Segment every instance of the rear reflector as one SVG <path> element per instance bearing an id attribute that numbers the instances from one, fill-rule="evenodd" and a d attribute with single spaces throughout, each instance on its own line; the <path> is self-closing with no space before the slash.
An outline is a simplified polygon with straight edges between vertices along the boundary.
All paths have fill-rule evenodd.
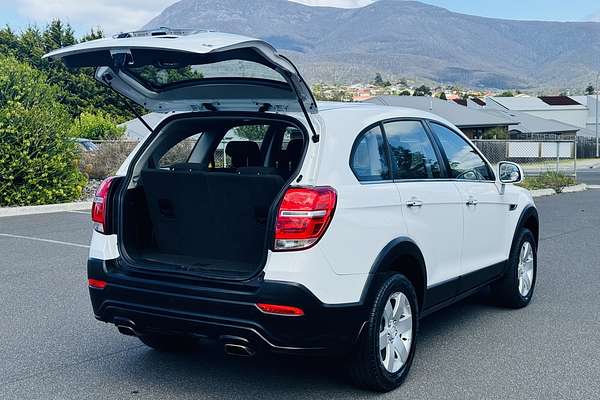
<path id="1" fill-rule="evenodd" d="M 88 278 L 88 283 L 89 287 L 99 289 L 103 289 L 106 287 L 107 283 L 104 281 L 90 278 L 89 280 Z"/>
<path id="2" fill-rule="evenodd" d="M 91 213 L 93 224 L 95 230 L 101 233 L 106 233 L 107 198 L 114 177 L 108 177 L 100 184 L 97 190 L 92 204 L 92 208 Z"/>
<path id="3" fill-rule="evenodd" d="M 289 316 L 300 316 L 304 315 L 303 310 L 297 307 L 280 305 L 269 304 L 261 303 L 257 303 L 256 306 L 264 313 L 269 314 Z"/>
<path id="4" fill-rule="evenodd" d="M 279 208 L 276 223 L 274 251 L 306 249 L 317 243 L 323 235 L 331 221 L 336 206 L 337 198 L 336 191 L 330 187 L 298 187 L 287 189 Z"/>

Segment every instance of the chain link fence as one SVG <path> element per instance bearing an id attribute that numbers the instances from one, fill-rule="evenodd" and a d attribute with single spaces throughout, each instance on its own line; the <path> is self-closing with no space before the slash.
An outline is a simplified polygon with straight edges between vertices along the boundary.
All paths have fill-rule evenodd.
<path id="1" fill-rule="evenodd" d="M 490 140 L 474 139 L 474 143 L 493 165 L 505 160 L 519 163 L 527 176 L 536 176 L 548 172 L 557 172 L 570 176 L 576 176 L 578 162 L 583 162 L 578 155 L 583 153 L 588 158 L 592 158 L 595 154 L 595 142 L 583 140 L 579 138 L 570 140 L 545 140 L 541 139 L 513 140 Z M 110 141 L 93 141 L 97 148 L 91 151 L 81 151 L 80 169 L 92 179 L 101 179 L 114 174 L 127 157 L 139 142 L 132 140 L 114 140 Z M 196 141 L 192 139 L 182 141 L 161 158 L 160 165 L 166 165 L 186 161 Z M 231 163 L 230 157 L 225 155 L 226 142 L 224 140 L 214 152 L 214 166 L 218 168 L 229 167 Z"/>
<path id="2" fill-rule="evenodd" d="M 484 140 L 478 139 L 472 141 L 493 165 L 501 161 L 512 161 L 518 163 L 523 169 L 526 176 L 537 176 L 549 172 L 555 172 L 570 176 L 576 177 L 577 169 L 577 138 L 567 140 L 545 140 L 541 139 L 515 140 Z"/>

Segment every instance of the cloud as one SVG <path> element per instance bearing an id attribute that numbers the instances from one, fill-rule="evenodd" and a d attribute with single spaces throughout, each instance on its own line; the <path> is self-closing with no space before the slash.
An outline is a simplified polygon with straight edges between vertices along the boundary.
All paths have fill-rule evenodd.
<path id="1" fill-rule="evenodd" d="M 177 0 L 55 0 L 14 0 L 16 9 L 19 14 L 34 22 L 44 24 L 56 17 L 86 31 L 93 27 L 100 27 L 108 34 L 138 29 L 168 6 Z"/>
<path id="2" fill-rule="evenodd" d="M 291 1 L 311 6 L 324 6 L 342 8 L 356 8 L 363 7 L 373 3 L 377 0 L 289 0 Z"/>
<path id="3" fill-rule="evenodd" d="M 589 15 L 583 20 L 585 21 L 589 21 L 600 22 L 600 10 L 599 12 Z"/>

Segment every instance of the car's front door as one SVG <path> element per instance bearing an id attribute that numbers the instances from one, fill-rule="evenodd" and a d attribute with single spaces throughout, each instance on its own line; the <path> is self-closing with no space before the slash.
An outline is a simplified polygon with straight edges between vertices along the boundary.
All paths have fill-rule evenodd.
<path id="1" fill-rule="evenodd" d="M 507 259 L 507 244 L 511 243 L 508 227 L 510 205 L 508 200 L 495 180 L 494 174 L 490 166 L 470 143 L 457 132 L 439 123 L 429 122 L 432 131 L 439 141 L 447 162 L 448 171 L 461 195 L 464 220 L 464 227 L 461 263 L 464 278 L 461 286 L 465 289 L 469 289 L 473 285 L 495 277 L 501 270 L 501 263 Z"/>
<path id="2" fill-rule="evenodd" d="M 400 195 L 402 210 L 409 234 L 422 251 L 427 268 L 428 296 L 425 307 L 430 306 L 454 296 L 461 270 L 460 259 L 463 230 L 462 201 L 459 191 L 452 181 L 445 179 L 445 172 L 440 158 L 422 121 L 416 120 L 398 120 L 384 123 L 385 134 L 389 144 L 393 176 Z"/>

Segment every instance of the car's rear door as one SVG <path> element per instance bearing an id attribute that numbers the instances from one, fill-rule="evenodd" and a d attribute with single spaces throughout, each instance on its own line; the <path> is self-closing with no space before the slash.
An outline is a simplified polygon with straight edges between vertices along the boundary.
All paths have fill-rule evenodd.
<path id="1" fill-rule="evenodd" d="M 421 250 L 426 263 L 428 292 L 425 307 L 429 307 L 454 296 L 461 270 L 460 258 L 463 226 L 462 203 L 460 193 L 452 181 L 445 179 L 445 170 L 439 154 L 423 122 L 419 120 L 400 120 L 383 123 L 385 134 L 389 144 L 394 182 L 399 192 L 402 211 L 409 234 Z"/>
<path id="2" fill-rule="evenodd" d="M 182 31 L 161 30 L 121 34 L 112 38 L 102 39 L 81 43 L 54 51 L 43 56 L 52 59 L 62 59 L 68 67 L 96 67 L 96 79 L 149 110 L 156 112 L 181 111 L 230 111 L 303 112 L 307 115 L 318 113 L 317 106 L 310 90 L 294 65 L 267 43 L 261 40 L 231 34 L 203 31 Z"/>

